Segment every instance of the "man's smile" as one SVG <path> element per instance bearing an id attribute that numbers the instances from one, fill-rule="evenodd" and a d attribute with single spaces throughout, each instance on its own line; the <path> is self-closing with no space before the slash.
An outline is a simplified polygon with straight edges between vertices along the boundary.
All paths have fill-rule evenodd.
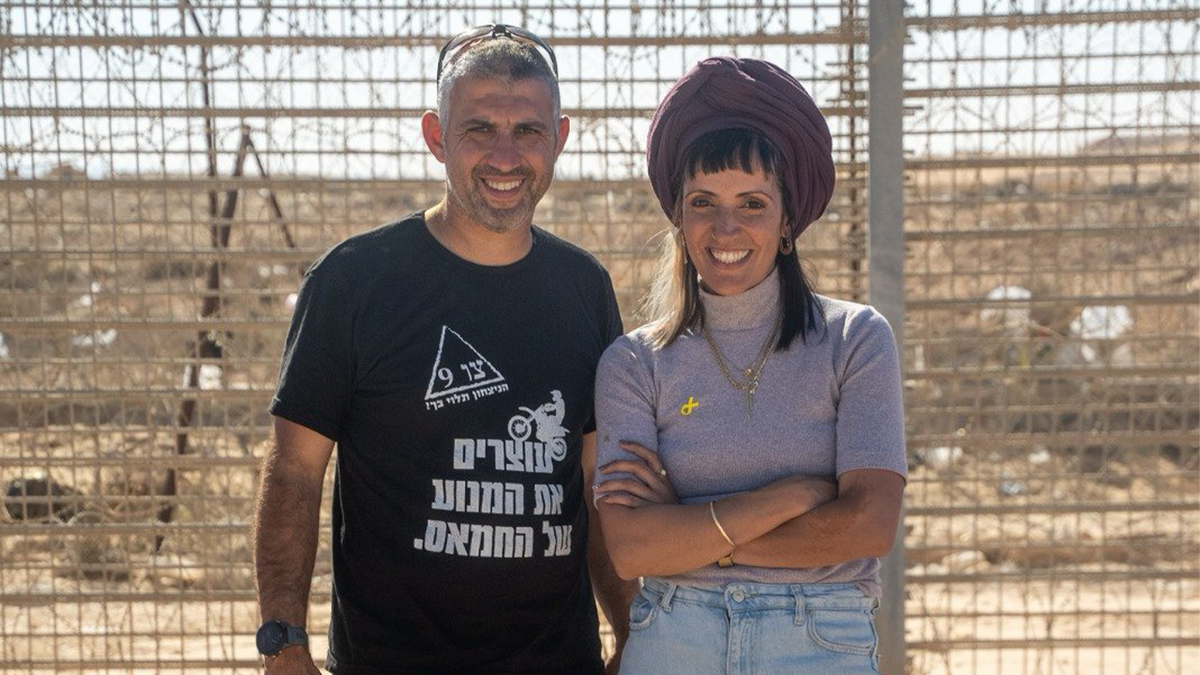
<path id="1" fill-rule="evenodd" d="M 522 180 L 514 180 L 500 181 L 488 179 L 483 179 L 486 184 L 494 190 L 506 192 L 513 190 L 521 184 Z"/>
<path id="2" fill-rule="evenodd" d="M 490 202 L 506 205 L 511 205 L 517 202 L 525 191 L 523 187 L 527 181 L 525 177 L 514 177 L 494 178 L 480 177 L 479 182 L 481 186 L 481 191 Z"/>

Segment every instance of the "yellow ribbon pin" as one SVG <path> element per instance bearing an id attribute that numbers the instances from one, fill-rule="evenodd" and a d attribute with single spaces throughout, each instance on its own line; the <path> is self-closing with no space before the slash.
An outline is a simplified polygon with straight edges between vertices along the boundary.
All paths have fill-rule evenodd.
<path id="1" fill-rule="evenodd" d="M 699 405 L 691 395 L 688 399 L 680 408 L 680 413 L 685 416 L 690 415 L 695 408 Z"/>

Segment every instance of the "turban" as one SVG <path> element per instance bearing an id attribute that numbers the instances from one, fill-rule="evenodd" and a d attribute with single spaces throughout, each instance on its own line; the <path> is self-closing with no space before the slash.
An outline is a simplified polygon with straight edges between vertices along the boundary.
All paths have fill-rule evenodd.
<path id="1" fill-rule="evenodd" d="M 787 189 L 792 217 L 791 230 L 793 238 L 822 215 L 832 196 L 835 180 L 831 138 L 827 123 L 812 98 L 794 78 L 778 66 L 762 60 L 727 57 L 703 59 L 673 86 L 657 109 L 651 122 L 647 145 L 648 174 L 654 191 L 664 212 L 671 217 L 681 187 L 684 167 L 680 166 L 683 154 L 690 144 L 705 134 L 722 129 L 743 128 L 757 132 L 768 140 L 778 152 L 783 165 L 777 168 L 779 180 Z"/>

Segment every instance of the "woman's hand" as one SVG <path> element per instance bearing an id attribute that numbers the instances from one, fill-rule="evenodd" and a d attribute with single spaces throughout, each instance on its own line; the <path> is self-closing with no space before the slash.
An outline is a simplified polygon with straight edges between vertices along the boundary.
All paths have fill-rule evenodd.
<path id="1" fill-rule="evenodd" d="M 616 460 L 600 467 L 601 474 L 622 473 L 631 474 L 625 478 L 603 480 L 593 488 L 594 498 L 597 502 L 616 504 L 632 508 L 653 504 L 678 504 L 678 498 L 668 478 L 666 470 L 657 454 L 637 443 L 622 441 L 620 447 L 638 458 L 629 460 Z"/>

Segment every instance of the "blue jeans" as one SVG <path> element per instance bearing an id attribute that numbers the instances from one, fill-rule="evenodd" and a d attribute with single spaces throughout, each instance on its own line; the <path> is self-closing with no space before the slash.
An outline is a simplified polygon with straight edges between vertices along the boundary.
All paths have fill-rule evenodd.
<path id="1" fill-rule="evenodd" d="M 702 588 L 685 586 L 647 577 L 630 610 L 630 635 L 621 659 L 620 675 L 782 675 L 792 673 L 831 675 L 877 675 L 877 638 L 872 617 L 879 600 L 866 596 L 854 584 L 781 584 L 731 583 L 722 587 Z"/>

